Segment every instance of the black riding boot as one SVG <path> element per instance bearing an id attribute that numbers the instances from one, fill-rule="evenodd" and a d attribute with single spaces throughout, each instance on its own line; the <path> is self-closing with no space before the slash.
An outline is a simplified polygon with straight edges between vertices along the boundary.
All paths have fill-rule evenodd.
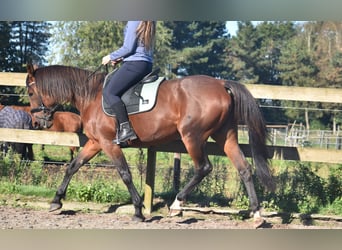
<path id="1" fill-rule="evenodd" d="M 122 144 L 126 142 L 128 140 L 133 140 L 137 138 L 137 136 L 132 128 L 130 123 L 128 117 L 125 105 L 122 101 L 121 101 L 110 107 L 111 108 L 116 116 L 117 121 L 119 125 L 116 137 L 116 139 L 112 141 L 117 144 Z"/>

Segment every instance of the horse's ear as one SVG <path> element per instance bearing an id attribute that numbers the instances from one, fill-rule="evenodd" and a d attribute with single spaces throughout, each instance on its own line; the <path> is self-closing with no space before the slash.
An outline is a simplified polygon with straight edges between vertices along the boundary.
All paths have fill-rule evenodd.
<path id="1" fill-rule="evenodd" d="M 27 64 L 27 73 L 32 76 L 33 76 L 34 72 L 38 67 L 38 65 L 34 65 L 30 63 L 31 64 Z"/>

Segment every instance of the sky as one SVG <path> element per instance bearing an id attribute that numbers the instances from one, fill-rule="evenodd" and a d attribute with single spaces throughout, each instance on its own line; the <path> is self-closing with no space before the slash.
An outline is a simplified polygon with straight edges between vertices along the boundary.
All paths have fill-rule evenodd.
<path id="1" fill-rule="evenodd" d="M 236 35 L 236 32 L 238 28 L 237 26 L 237 22 L 235 21 L 227 21 L 226 23 L 226 27 L 228 31 L 228 34 L 229 32 L 232 36 Z"/>
<path id="2" fill-rule="evenodd" d="M 226 24 L 226 28 L 228 29 L 228 33 L 232 34 L 231 35 L 231 36 L 235 36 L 238 29 L 237 22 L 238 21 L 227 21 Z M 263 21 L 252 21 L 253 24 L 256 25 L 261 22 Z"/>
<path id="3" fill-rule="evenodd" d="M 231 36 L 235 36 L 238 29 L 237 22 L 238 21 L 227 21 L 226 24 L 226 28 L 228 29 L 228 33 L 232 34 L 231 35 Z M 259 25 L 257 24 L 261 23 L 265 21 L 251 21 L 254 26 Z M 293 21 L 293 22 L 298 24 L 299 23 L 305 23 L 305 21 Z"/>

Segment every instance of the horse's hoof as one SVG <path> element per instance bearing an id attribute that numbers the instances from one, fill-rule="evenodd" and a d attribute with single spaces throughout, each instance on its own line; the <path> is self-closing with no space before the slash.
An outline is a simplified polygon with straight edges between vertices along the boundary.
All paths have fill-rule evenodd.
<path id="1" fill-rule="evenodd" d="M 183 215 L 183 213 L 181 209 L 170 209 L 168 216 L 168 217 L 172 217 L 181 216 Z"/>
<path id="2" fill-rule="evenodd" d="M 49 212 L 52 212 L 58 210 L 62 208 L 62 203 L 51 203 L 50 206 Z"/>
<path id="3" fill-rule="evenodd" d="M 144 222 L 145 221 L 145 217 L 137 216 L 133 216 L 132 219 L 132 221 L 139 222 Z"/>
<path id="4" fill-rule="evenodd" d="M 260 217 L 259 218 L 255 218 L 254 221 L 253 225 L 255 229 L 262 227 L 266 222 L 266 220 L 264 218 Z"/>

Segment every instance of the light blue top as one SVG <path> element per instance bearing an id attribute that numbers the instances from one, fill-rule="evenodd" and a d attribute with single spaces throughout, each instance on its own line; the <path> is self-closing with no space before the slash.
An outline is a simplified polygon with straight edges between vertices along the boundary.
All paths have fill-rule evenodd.
<path id="1" fill-rule="evenodd" d="M 153 63 L 153 51 L 151 50 L 147 51 L 144 46 L 142 42 L 137 38 L 136 30 L 140 22 L 141 21 L 128 21 L 125 27 L 124 32 L 124 42 L 122 47 L 121 47 L 117 50 L 111 53 L 110 54 L 110 59 L 114 61 L 120 58 L 124 58 L 123 62 L 124 61 L 145 61 Z"/>

